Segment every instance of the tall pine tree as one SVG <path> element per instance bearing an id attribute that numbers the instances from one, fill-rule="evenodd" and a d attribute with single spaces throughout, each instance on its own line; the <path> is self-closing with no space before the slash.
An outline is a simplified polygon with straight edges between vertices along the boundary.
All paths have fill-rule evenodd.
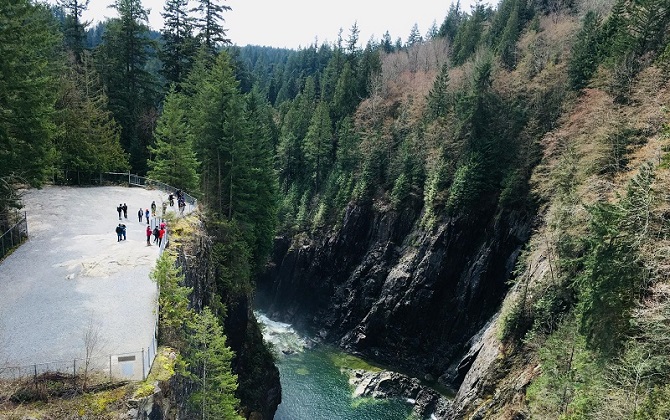
<path id="1" fill-rule="evenodd" d="M 193 145 L 193 136 L 187 121 L 187 109 L 185 99 L 173 89 L 167 95 L 164 101 L 162 114 L 157 123 L 154 146 L 150 147 L 151 157 L 148 163 L 149 169 L 148 176 L 178 188 L 194 193 L 198 192 L 198 179 L 197 170 L 198 164 Z"/>
<path id="2" fill-rule="evenodd" d="M 198 5 L 193 10 L 199 14 L 197 21 L 196 26 L 199 31 L 199 35 L 205 48 L 212 54 L 215 54 L 221 46 L 231 44 L 230 39 L 226 38 L 226 31 L 223 26 L 224 19 L 223 16 L 224 11 L 229 11 L 232 7 L 223 4 L 223 0 L 197 0 Z"/>
<path id="3" fill-rule="evenodd" d="M 58 47 L 61 42 L 53 16 L 43 5 L 35 5 L 29 0 L 0 1 L 0 77 L 0 228 L 6 229 L 10 208 L 17 205 L 16 187 L 20 184 L 38 186 L 43 182 L 51 163 L 51 142 L 54 132 L 52 117 L 58 90 L 56 71 L 61 65 Z"/>
<path id="4" fill-rule="evenodd" d="M 164 19 L 164 26 L 161 32 L 163 42 L 161 50 L 159 54 L 163 64 L 162 73 L 168 84 L 176 84 L 177 91 L 179 88 L 179 84 L 186 76 L 190 70 L 197 51 L 197 41 L 194 34 L 194 18 L 188 14 L 188 0 L 167 0 L 161 15 Z"/>
<path id="5" fill-rule="evenodd" d="M 155 52 L 155 45 L 149 38 L 148 15 L 140 0 L 116 0 L 114 6 L 120 17 L 109 21 L 98 56 L 98 63 L 103 81 L 109 96 L 110 108 L 122 128 L 121 141 L 124 150 L 130 154 L 130 162 L 133 170 L 142 173 L 146 172 L 146 163 L 148 156 L 148 146 L 151 142 L 153 129 L 150 116 L 155 113 L 158 90 L 158 83 L 154 75 L 146 69 L 147 64 Z"/>
<path id="6" fill-rule="evenodd" d="M 82 15 L 87 9 L 90 0 L 58 0 L 58 5 L 62 7 L 65 13 L 65 20 L 63 29 L 65 45 L 73 54 L 77 63 L 81 62 L 81 56 L 85 48 L 86 34 L 87 28 L 90 22 L 82 21 Z"/>

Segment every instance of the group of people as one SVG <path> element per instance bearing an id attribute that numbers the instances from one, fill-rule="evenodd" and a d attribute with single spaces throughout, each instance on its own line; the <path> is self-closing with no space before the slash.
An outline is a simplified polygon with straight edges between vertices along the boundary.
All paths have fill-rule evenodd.
<path id="1" fill-rule="evenodd" d="M 150 225 L 150 217 L 155 216 L 156 214 L 156 204 L 154 200 L 151 205 L 151 213 L 148 207 L 144 211 L 141 207 L 137 213 L 139 223 L 142 223 L 144 218 L 147 224 L 146 231 L 147 245 L 151 245 L 151 237 L 154 237 L 153 243 L 157 243 L 160 247 L 164 238 L 166 233 L 166 226 L 165 222 L 161 222 L 159 226 L 156 226 L 152 229 Z M 119 223 L 115 230 L 117 237 L 117 242 L 127 239 L 127 227 L 124 223 Z M 119 221 L 123 218 L 127 219 L 127 211 L 128 207 L 125 202 L 117 207 L 117 211 L 119 216 Z"/>
<path id="2" fill-rule="evenodd" d="M 179 212 L 182 216 L 183 215 L 185 207 L 186 207 L 184 194 L 181 190 L 177 190 L 176 193 Z M 175 206 L 174 205 L 174 194 L 170 193 L 168 197 L 168 200 L 171 207 Z"/>
<path id="3" fill-rule="evenodd" d="M 156 217 L 157 204 L 153 200 L 149 208 L 144 209 L 140 208 L 137 213 L 138 221 L 141 224 L 145 218 L 147 224 L 146 231 L 147 246 L 152 244 L 151 239 L 153 235 L 153 244 L 157 243 L 160 247 L 164 238 L 166 233 L 166 225 L 163 221 L 152 229 L 150 223 L 150 217 Z M 174 200 L 176 195 L 179 212 L 182 216 L 186 206 L 184 193 L 178 189 L 175 194 L 170 193 L 168 199 L 170 207 L 174 207 Z M 117 237 L 117 241 L 126 240 L 126 224 L 119 223 L 116 229 Z M 117 211 L 119 216 L 119 221 L 123 218 L 127 219 L 127 211 L 128 207 L 125 202 L 117 207 Z M 163 201 L 162 205 L 163 215 L 167 212 L 167 203 Z"/>
<path id="4" fill-rule="evenodd" d="M 119 223 L 116 228 L 115 231 L 117 235 L 117 242 L 124 240 L 126 240 L 127 235 L 126 234 L 126 224 Z M 117 211 L 119 220 L 122 220 L 122 214 L 125 219 L 127 219 L 127 211 L 128 207 L 126 203 L 117 205 Z"/>
<path id="5" fill-rule="evenodd" d="M 166 226 L 165 222 L 161 222 L 160 225 L 155 226 L 153 231 L 150 226 L 146 226 L 146 235 L 147 245 L 150 246 L 151 244 L 151 238 L 153 235 L 154 241 L 153 239 L 153 244 L 158 243 L 159 248 L 162 244 L 162 242 L 166 232 Z"/>

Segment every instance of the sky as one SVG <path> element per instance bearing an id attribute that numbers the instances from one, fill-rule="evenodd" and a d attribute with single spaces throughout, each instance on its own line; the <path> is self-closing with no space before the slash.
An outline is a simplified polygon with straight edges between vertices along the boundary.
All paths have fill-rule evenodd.
<path id="1" fill-rule="evenodd" d="M 237 46 L 256 45 L 297 49 L 301 47 L 307 47 L 317 40 L 318 44 L 335 42 L 341 27 L 343 40 L 347 39 L 351 29 L 355 22 L 359 30 L 359 42 L 363 47 L 371 37 L 379 40 L 388 29 L 394 43 L 399 36 L 405 43 L 415 22 L 422 36 L 426 34 L 434 21 L 439 28 L 446 15 L 453 0 L 413 0 L 406 2 L 383 0 L 333 0 L 327 1 L 307 0 L 228 0 L 223 3 L 233 9 L 224 13 L 227 36 Z M 90 0 L 88 11 L 84 18 L 95 22 L 116 16 L 116 11 L 108 7 L 114 0 Z M 149 23 L 152 28 L 158 30 L 162 27 L 162 18 L 160 14 L 163 10 L 164 0 L 142 0 L 143 7 L 150 9 Z M 469 12 L 471 3 L 475 0 L 461 0 L 461 10 Z M 493 4 L 484 0 L 483 4 Z"/>

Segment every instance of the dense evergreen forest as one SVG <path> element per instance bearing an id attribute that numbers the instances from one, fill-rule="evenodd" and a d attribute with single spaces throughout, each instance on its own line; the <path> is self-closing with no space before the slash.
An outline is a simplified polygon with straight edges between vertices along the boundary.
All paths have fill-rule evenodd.
<path id="1" fill-rule="evenodd" d="M 60 0 L 55 8 L 29 0 L 17 0 L 0 4 L 0 224 L 7 228 L 20 201 L 19 189 L 49 182 L 86 184 L 105 171 L 133 171 L 188 191 L 201 199 L 215 242 L 219 286 L 246 294 L 269 257 L 276 233 L 306 240 L 339 229 L 351 204 L 368 205 L 380 212 L 421 211 L 420 228 L 429 231 L 450 218 L 473 221 L 512 212 L 538 216 L 537 232 L 519 258 L 510 287 L 515 293 L 503 306 L 498 338 L 516 363 L 538 367 L 518 409 L 536 418 L 668 418 L 670 414 L 670 373 L 667 214 L 664 192 L 668 175 L 667 115 L 660 124 L 638 119 L 646 100 L 668 81 L 670 12 L 665 0 L 502 0 L 495 8 L 479 3 L 464 12 L 456 2 L 425 35 L 410 27 L 407 38 L 393 41 L 389 33 L 362 46 L 356 24 L 332 44 L 315 44 L 297 51 L 258 46 L 233 46 L 222 25 L 229 7 L 220 1 L 200 0 L 191 12 L 187 0 L 166 0 L 164 30 L 152 33 L 141 0 L 115 0 L 118 17 L 89 28 L 81 17 L 87 0 Z M 228 301 L 212 299 L 199 327 L 193 323 L 193 336 L 224 335 L 219 325 Z M 205 399 L 214 413 L 232 413 L 239 402 L 237 398 L 210 399 L 205 391 L 194 394 L 198 405 Z M 652 137 L 662 144 L 651 163 L 639 157 Z M 220 389 L 235 391 L 234 376 L 220 375 Z M 610 113 L 584 121 L 579 117 L 598 114 L 587 105 Z M 216 341 L 227 364 L 232 356 Z M 581 124 L 581 131 L 569 131 L 570 123 Z M 184 354 L 199 353 L 185 343 Z M 658 109 L 668 104 L 656 95 Z"/>

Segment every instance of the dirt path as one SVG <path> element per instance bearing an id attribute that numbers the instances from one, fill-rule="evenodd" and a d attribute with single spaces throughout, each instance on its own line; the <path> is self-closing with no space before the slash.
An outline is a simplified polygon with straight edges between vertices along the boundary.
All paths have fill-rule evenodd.
<path id="1" fill-rule="evenodd" d="M 29 240 L 0 264 L 0 365 L 20 366 L 53 361 L 63 361 L 83 357 L 85 353 L 84 335 L 91 325 L 98 329 L 101 342 L 96 351 L 100 355 L 139 351 L 148 347 L 153 337 L 155 320 L 156 286 L 148 277 L 159 253 L 158 246 L 146 246 L 146 222 L 138 222 L 137 213 L 139 208 L 147 209 L 155 199 L 160 212 L 161 199 L 166 201 L 166 195 L 160 191 L 121 187 L 93 187 L 89 188 L 47 187 L 40 190 L 31 190 L 23 197 L 28 219 Z M 115 228 L 119 222 L 116 207 L 121 203 L 128 204 L 127 241 L 117 242 Z"/>

